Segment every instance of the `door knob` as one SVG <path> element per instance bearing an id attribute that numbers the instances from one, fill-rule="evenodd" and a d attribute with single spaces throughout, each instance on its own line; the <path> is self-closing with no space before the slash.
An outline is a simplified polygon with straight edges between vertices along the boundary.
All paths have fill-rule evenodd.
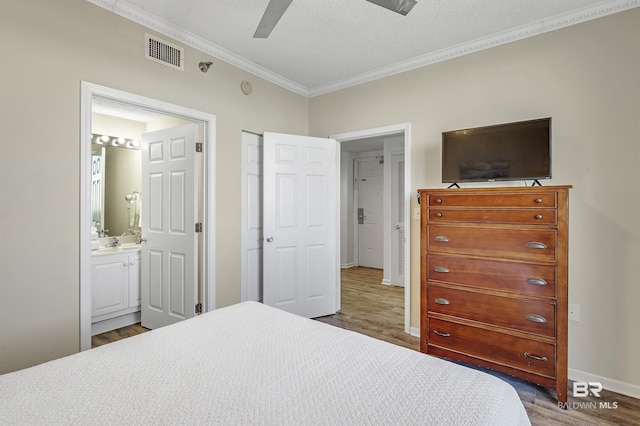
<path id="1" fill-rule="evenodd" d="M 273 238 L 272 236 L 268 236 L 266 239 L 267 242 L 273 242 Z"/>

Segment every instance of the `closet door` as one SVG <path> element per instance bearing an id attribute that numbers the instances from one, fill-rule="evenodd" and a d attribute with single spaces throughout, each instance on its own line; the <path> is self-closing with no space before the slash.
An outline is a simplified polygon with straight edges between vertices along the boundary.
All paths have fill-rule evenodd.
<path id="1" fill-rule="evenodd" d="M 337 311 L 337 293 L 339 278 L 337 245 L 339 240 L 337 167 L 338 161 L 337 141 L 330 139 L 272 133 L 264 133 L 264 178 L 263 220 L 264 232 L 263 261 L 263 281 L 264 303 L 309 318 L 332 314 Z"/>

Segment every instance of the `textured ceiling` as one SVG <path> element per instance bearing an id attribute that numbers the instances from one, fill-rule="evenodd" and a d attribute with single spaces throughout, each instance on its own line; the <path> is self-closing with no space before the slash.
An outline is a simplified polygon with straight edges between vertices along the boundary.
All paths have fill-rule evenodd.
<path id="1" fill-rule="evenodd" d="M 640 5 L 640 0 L 611 1 L 583 0 L 420 0 L 410 13 L 405 17 L 363 0 L 294 0 L 267 40 L 252 37 L 269 0 L 87 0 L 149 27 L 301 94 L 312 96 L 424 65 L 588 20 Z"/>

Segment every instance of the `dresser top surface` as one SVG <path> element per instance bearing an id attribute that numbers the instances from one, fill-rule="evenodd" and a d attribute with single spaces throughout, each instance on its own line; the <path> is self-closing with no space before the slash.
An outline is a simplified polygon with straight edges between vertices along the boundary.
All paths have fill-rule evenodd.
<path id="1" fill-rule="evenodd" d="M 442 194 L 449 194 L 453 195 L 458 194 L 496 193 L 513 193 L 517 194 L 530 193 L 553 192 L 560 191 L 566 191 L 572 188 L 572 185 L 558 185 L 556 186 L 536 186 L 504 187 L 485 187 L 463 188 L 440 188 L 420 189 L 416 190 L 421 193 L 428 193 L 433 194 L 437 193 Z"/>

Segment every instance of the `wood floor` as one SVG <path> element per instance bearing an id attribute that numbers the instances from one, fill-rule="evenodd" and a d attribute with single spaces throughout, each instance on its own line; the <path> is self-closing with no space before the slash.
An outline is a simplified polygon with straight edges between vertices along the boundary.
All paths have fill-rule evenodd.
<path id="1" fill-rule="evenodd" d="M 318 321 L 354 331 L 414 350 L 419 350 L 419 339 L 404 333 L 404 289 L 382 285 L 382 270 L 356 267 L 342 270 L 341 311 L 334 315 L 318 318 Z M 576 425 L 596 426 L 603 425 L 640 425 L 640 400 L 608 391 L 601 391 L 601 397 L 573 398 L 570 384 L 568 410 L 563 410 L 558 407 L 554 392 L 500 373 L 478 368 L 511 383 L 517 391 L 529 416 L 533 426 Z M 148 331 L 138 324 L 98 335 L 92 338 L 92 346 L 97 346 Z"/>

